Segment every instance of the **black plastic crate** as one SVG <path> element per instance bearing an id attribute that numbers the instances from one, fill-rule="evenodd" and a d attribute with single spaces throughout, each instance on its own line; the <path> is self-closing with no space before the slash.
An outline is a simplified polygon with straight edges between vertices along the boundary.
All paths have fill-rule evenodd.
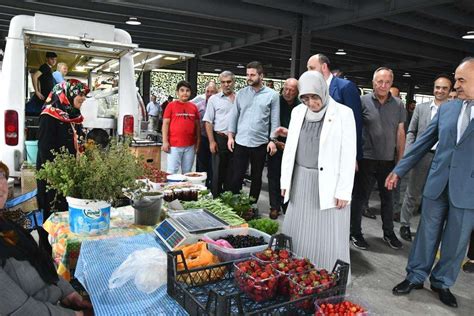
<path id="1" fill-rule="evenodd" d="M 287 298 L 281 297 L 259 303 L 252 300 L 245 294 L 239 291 L 234 281 L 233 266 L 233 261 L 221 263 L 211 266 L 189 270 L 185 263 L 185 270 L 177 271 L 177 259 L 180 255 L 184 263 L 184 257 L 181 251 L 168 252 L 168 279 L 167 288 L 168 294 L 172 297 L 191 315 L 211 315 L 215 316 L 234 315 L 303 315 L 307 313 L 295 307 L 298 302 L 313 298 L 324 298 L 345 295 L 349 269 L 349 264 L 338 259 L 333 269 L 338 275 L 339 280 L 336 286 L 320 293 L 302 297 L 297 300 L 291 301 Z M 272 237 L 268 245 L 275 249 L 287 249 L 292 251 L 292 244 L 291 237 L 280 234 Z"/>

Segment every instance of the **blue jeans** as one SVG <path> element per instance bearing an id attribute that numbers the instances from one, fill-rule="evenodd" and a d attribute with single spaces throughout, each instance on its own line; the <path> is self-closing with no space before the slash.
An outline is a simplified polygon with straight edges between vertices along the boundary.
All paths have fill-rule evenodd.
<path id="1" fill-rule="evenodd" d="M 183 174 L 190 172 L 192 168 L 194 161 L 195 151 L 194 146 L 180 147 L 170 147 L 170 151 L 167 156 L 167 172 L 173 174 L 177 174 L 180 168 Z"/>

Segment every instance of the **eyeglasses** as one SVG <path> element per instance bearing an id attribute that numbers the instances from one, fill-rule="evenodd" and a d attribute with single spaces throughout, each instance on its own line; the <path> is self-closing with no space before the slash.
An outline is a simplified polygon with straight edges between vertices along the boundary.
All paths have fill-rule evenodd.
<path id="1" fill-rule="evenodd" d="M 301 97 L 300 98 L 303 103 L 303 104 L 308 105 L 310 101 L 310 100 L 317 101 L 321 100 L 321 99 L 318 95 L 314 94 L 315 95 L 305 95 Z"/>

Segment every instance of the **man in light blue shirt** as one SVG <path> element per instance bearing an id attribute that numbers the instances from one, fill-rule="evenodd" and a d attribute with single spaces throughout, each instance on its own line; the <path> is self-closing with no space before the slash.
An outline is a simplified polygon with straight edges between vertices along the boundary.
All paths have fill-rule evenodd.
<path id="1" fill-rule="evenodd" d="M 152 95 L 150 101 L 147 105 L 146 109 L 148 114 L 149 126 L 149 130 L 157 131 L 159 128 L 159 123 L 161 111 L 161 107 L 160 105 L 157 101 L 157 97 L 154 95 Z"/>
<path id="2" fill-rule="evenodd" d="M 276 91 L 263 85 L 263 68 L 260 62 L 255 61 L 248 64 L 246 68 L 247 80 L 248 86 L 240 90 L 237 94 L 234 107 L 229 117 L 228 138 L 228 149 L 233 153 L 233 163 L 234 171 L 231 178 L 230 185 L 232 193 L 239 193 L 242 187 L 242 183 L 249 161 L 251 166 L 251 180 L 250 195 L 257 201 L 260 193 L 262 182 L 262 175 L 267 151 L 271 155 L 275 154 L 276 150 L 276 146 L 270 137 L 279 125 L 280 108 L 279 103 L 279 96 Z"/>

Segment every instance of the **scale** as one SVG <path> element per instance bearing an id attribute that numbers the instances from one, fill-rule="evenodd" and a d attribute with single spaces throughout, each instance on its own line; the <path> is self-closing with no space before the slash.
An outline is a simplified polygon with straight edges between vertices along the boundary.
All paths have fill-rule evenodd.
<path id="1" fill-rule="evenodd" d="M 207 232 L 223 229 L 227 229 L 230 225 L 205 209 L 190 209 L 188 210 L 171 210 L 168 212 L 169 218 L 164 220 L 154 228 L 154 232 L 158 236 L 160 240 L 169 251 L 173 250 L 179 246 L 196 242 Z"/>

